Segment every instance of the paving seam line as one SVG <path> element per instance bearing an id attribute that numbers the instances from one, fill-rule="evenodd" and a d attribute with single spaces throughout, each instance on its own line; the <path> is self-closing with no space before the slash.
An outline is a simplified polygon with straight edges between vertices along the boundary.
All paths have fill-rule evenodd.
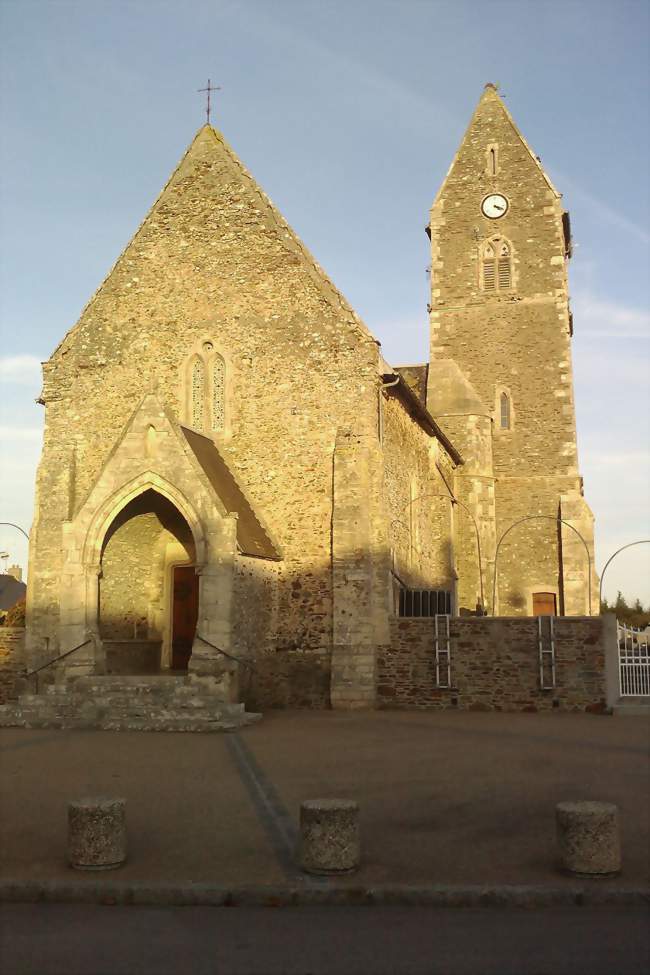
<path id="1" fill-rule="evenodd" d="M 258 816 L 268 836 L 278 862 L 288 880 L 312 886 L 320 887 L 328 885 L 328 878 L 307 876 L 300 872 L 296 863 L 296 855 L 298 836 L 295 824 L 290 814 L 273 785 L 260 767 L 247 743 L 235 732 L 226 737 L 226 748 L 237 769 Z"/>
<path id="2" fill-rule="evenodd" d="M 321 887 L 301 884 L 279 885 L 222 886 L 207 884 L 151 884 L 139 883 L 64 881 L 41 882 L 0 880 L 0 903 L 82 903 L 102 905 L 263 907 L 318 906 L 423 906 L 457 908 L 486 908 L 603 907 L 650 906 L 650 887 L 611 888 L 593 887 L 554 887 L 538 885 L 448 885 L 414 886 L 409 885 L 347 886 L 330 884 Z"/>

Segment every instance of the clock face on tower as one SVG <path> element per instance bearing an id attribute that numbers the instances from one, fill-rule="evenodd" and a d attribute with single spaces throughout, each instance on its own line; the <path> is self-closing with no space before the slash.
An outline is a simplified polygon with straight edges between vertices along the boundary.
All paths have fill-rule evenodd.
<path id="1" fill-rule="evenodd" d="M 483 215 L 491 219 L 496 219 L 505 215 L 509 206 L 507 199 L 502 194 L 490 194 L 482 200 L 481 208 Z"/>

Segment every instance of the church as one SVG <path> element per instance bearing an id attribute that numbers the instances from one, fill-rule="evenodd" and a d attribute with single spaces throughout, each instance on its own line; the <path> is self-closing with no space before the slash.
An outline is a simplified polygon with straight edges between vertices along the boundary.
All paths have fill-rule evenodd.
<path id="1" fill-rule="evenodd" d="M 598 612 L 593 561 L 593 517 L 584 497 L 577 456 L 567 272 L 571 243 L 569 216 L 557 191 L 511 117 L 495 86 L 487 84 L 431 210 L 427 230 L 431 248 L 430 353 L 428 362 L 393 366 L 384 360 L 380 344 L 313 258 L 215 127 L 202 126 L 131 241 L 43 368 L 44 444 L 37 476 L 36 511 L 30 538 L 25 659 L 32 669 L 58 656 L 64 677 L 166 675 L 211 681 L 227 701 L 272 706 L 377 707 L 382 655 L 390 645 L 395 621 L 416 617 L 449 634 L 449 620 L 464 617 L 588 617 Z"/>

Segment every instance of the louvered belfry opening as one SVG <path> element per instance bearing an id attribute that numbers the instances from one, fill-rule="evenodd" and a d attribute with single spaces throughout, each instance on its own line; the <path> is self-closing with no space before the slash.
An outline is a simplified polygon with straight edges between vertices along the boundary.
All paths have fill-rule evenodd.
<path id="1" fill-rule="evenodd" d="M 482 286 L 484 291 L 491 292 L 509 290 L 512 286 L 511 247 L 503 238 L 493 238 L 484 243 L 482 250 Z"/>
<path id="2" fill-rule="evenodd" d="M 510 249 L 506 242 L 502 241 L 499 247 L 498 266 L 498 284 L 499 290 L 505 290 L 511 288 L 511 272 Z"/>

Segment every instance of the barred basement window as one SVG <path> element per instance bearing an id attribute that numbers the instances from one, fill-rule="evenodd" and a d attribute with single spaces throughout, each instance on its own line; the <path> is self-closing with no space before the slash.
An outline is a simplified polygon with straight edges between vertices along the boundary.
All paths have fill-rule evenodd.
<path id="1" fill-rule="evenodd" d="M 221 355 L 215 354 L 212 366 L 212 427 L 214 431 L 220 431 L 224 429 L 225 423 L 225 363 Z"/>
<path id="2" fill-rule="evenodd" d="M 510 405 L 510 399 L 507 393 L 503 392 L 500 397 L 500 423 L 501 429 L 510 429 L 511 424 Z"/>
<path id="3" fill-rule="evenodd" d="M 191 373 L 191 425 L 196 429 L 202 430 L 204 423 L 204 400 L 205 378 L 205 367 L 203 361 L 197 358 L 193 363 Z"/>

